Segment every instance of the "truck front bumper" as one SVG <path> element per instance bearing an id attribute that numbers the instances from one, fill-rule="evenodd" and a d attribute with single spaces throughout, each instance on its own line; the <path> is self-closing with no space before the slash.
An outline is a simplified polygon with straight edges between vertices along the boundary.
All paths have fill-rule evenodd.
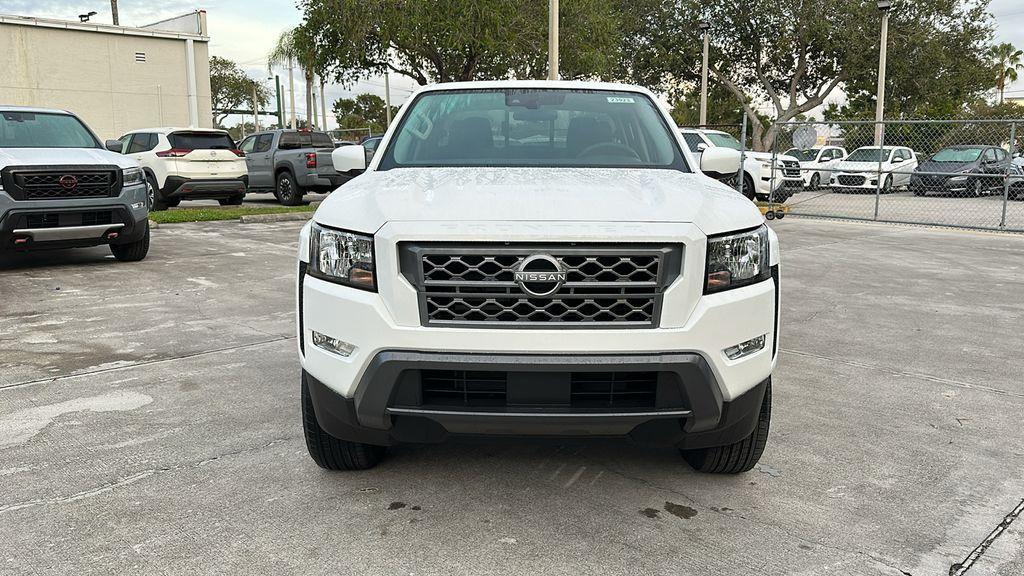
<path id="1" fill-rule="evenodd" d="M 89 198 L 58 200 L 10 201 L 0 192 L 0 250 L 24 250 L 69 248 L 128 243 L 141 239 L 145 232 L 148 211 L 146 207 L 146 190 L 143 185 L 125 187 L 118 198 Z"/>
<path id="2" fill-rule="evenodd" d="M 321 427 L 338 438 L 373 444 L 441 441 L 449 435 L 627 436 L 647 442 L 694 448 L 725 444 L 746 436 L 752 430 L 777 354 L 778 273 L 765 282 L 702 297 L 685 325 L 677 328 L 637 329 L 521 329 L 445 328 L 397 325 L 380 295 L 312 278 L 300 266 L 298 295 L 299 345 L 303 371 Z M 576 382 L 598 374 L 606 381 L 648 379 L 647 399 L 640 404 L 619 403 L 611 384 L 607 406 L 577 401 L 589 391 Z M 471 392 L 472 382 L 463 386 L 468 399 L 460 405 L 438 401 L 429 378 L 481 379 L 483 388 Z M 764 348 L 738 359 L 727 358 L 724 349 L 764 335 Z M 342 341 L 352 347 L 347 356 L 332 352 L 312 340 L 315 333 Z M 487 394 L 487 378 L 501 382 L 500 394 Z M 483 403 L 468 398 L 482 390 Z"/>

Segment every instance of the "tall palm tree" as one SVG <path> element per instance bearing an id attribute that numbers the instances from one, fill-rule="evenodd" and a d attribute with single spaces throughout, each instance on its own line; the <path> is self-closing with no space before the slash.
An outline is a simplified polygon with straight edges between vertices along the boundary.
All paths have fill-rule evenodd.
<path id="1" fill-rule="evenodd" d="M 1005 88 L 1008 83 L 1015 82 L 1018 78 L 1018 71 L 1024 70 L 1024 51 L 1017 49 L 1010 43 L 1006 42 L 993 46 L 990 50 L 990 57 L 997 68 L 997 82 L 996 87 L 999 91 L 999 103 L 1003 104 Z"/>
<path id="2" fill-rule="evenodd" d="M 310 48 L 310 44 L 301 36 L 303 32 L 299 26 L 282 32 L 273 48 L 267 57 L 268 63 L 268 69 L 274 66 L 287 67 L 289 71 L 289 85 L 291 96 L 291 128 L 296 128 L 296 122 L 293 69 L 297 63 L 304 76 L 305 82 L 307 121 L 311 124 L 314 116 L 313 111 L 313 90 L 315 71 L 315 54 Z"/>

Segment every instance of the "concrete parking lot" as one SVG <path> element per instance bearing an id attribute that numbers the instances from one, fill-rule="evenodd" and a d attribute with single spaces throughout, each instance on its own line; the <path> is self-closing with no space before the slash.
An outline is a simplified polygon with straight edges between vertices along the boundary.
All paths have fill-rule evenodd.
<path id="1" fill-rule="evenodd" d="M 790 218 L 773 223 L 784 245 L 782 352 L 775 378 L 773 429 L 761 465 L 749 474 L 727 477 L 696 474 L 670 449 L 639 448 L 624 441 L 454 442 L 436 446 L 401 446 L 374 471 L 338 474 L 320 471 L 306 455 L 299 419 L 298 373 L 292 311 L 296 222 L 269 224 L 208 223 L 164 226 L 154 231 L 150 256 L 139 264 L 116 263 L 105 248 L 0 257 L 0 574 L 663 574 L 946 575 L 977 550 L 968 575 L 1024 575 L 1024 518 L 982 545 L 1024 497 L 1024 368 L 1020 319 L 1024 316 L 1024 236 Z"/>

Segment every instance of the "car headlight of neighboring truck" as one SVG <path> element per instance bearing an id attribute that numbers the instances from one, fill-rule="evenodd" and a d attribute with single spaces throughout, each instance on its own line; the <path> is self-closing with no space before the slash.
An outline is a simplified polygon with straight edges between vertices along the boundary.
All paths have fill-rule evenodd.
<path id="1" fill-rule="evenodd" d="M 326 227 L 313 223 L 310 233 L 311 242 L 310 249 L 310 261 L 308 272 L 311 276 L 332 282 L 366 290 L 376 291 L 373 236 L 369 235 Z"/>
<path id="2" fill-rule="evenodd" d="M 145 173 L 141 168 L 136 167 L 132 168 L 127 168 L 122 170 L 122 184 L 124 187 L 136 185 L 143 183 L 145 180 Z"/>
<path id="3" fill-rule="evenodd" d="M 770 277 L 769 244 L 767 227 L 763 225 L 757 229 L 709 237 L 706 264 L 705 295 L 752 284 L 766 280 Z"/>

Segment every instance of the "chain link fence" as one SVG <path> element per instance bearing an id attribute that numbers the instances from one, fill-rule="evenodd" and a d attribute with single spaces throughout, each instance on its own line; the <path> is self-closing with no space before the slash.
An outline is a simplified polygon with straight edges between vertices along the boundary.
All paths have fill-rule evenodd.
<path id="1" fill-rule="evenodd" d="M 771 182 L 782 182 L 768 196 L 769 210 L 783 210 L 794 215 L 1024 232 L 1024 160 L 1020 154 L 1024 133 L 1024 119 L 975 120 L 930 120 L 802 122 L 783 123 L 771 151 Z M 800 182 L 791 177 L 799 172 Z"/>
<path id="2" fill-rule="evenodd" d="M 372 130 L 369 126 L 364 128 L 336 129 L 328 131 L 332 138 L 337 141 L 348 142 L 359 142 L 366 138 L 373 136 Z"/>

